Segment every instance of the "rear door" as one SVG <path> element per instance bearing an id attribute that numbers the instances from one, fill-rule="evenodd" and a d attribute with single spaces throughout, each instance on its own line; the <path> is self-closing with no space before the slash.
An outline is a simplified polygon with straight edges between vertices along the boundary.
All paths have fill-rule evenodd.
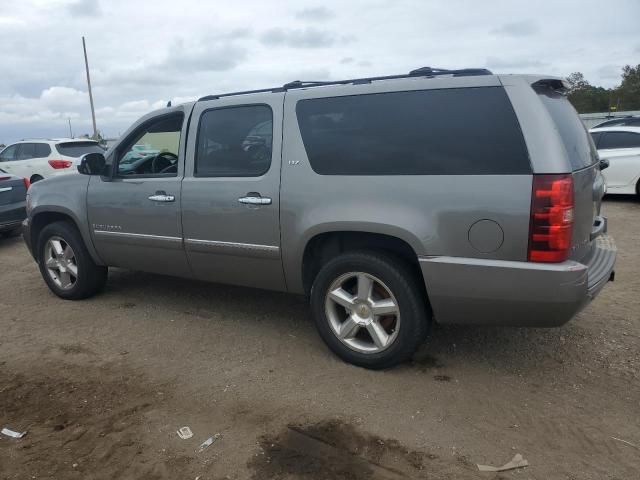
<path id="1" fill-rule="evenodd" d="M 574 223 L 572 239 L 572 251 L 570 257 L 575 260 L 581 260 L 591 252 L 591 240 L 592 232 L 596 232 L 600 222 L 599 217 L 602 198 L 604 194 L 604 179 L 600 171 L 597 151 L 590 135 L 566 96 L 548 88 L 540 88 L 535 90 L 550 115 L 560 136 L 568 158 L 572 172 L 574 191 Z"/>
<path id="2" fill-rule="evenodd" d="M 612 193 L 616 193 L 616 190 L 625 190 L 620 193 L 634 193 L 640 170 L 640 133 L 621 131 L 607 131 L 601 133 L 598 150 L 600 158 L 609 160 L 610 166 L 603 173 L 608 187 Z"/>
<path id="3" fill-rule="evenodd" d="M 26 215 L 25 210 L 26 186 L 23 179 L 11 175 L 0 170 L 0 228 L 3 226 L 16 224 L 24 219 Z"/>
<path id="4" fill-rule="evenodd" d="M 284 93 L 261 94 L 225 97 L 197 103 L 194 108 L 189 134 L 187 153 L 188 162 L 182 188 L 182 218 L 185 246 L 191 267 L 197 279 L 277 290 L 286 290 L 280 251 L 279 201 L 283 99 Z"/>

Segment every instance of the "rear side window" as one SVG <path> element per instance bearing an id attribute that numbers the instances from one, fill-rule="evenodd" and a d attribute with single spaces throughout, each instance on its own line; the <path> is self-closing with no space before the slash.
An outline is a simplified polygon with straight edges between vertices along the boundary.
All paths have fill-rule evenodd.
<path id="1" fill-rule="evenodd" d="M 580 119 L 576 111 L 565 96 L 547 88 L 541 88 L 536 90 L 540 99 L 550 115 L 554 124 L 560 135 L 569 159 L 573 171 L 587 167 L 593 164 L 597 161 L 597 156 L 594 145 L 586 128 Z"/>
<path id="2" fill-rule="evenodd" d="M 35 147 L 35 143 L 22 143 L 19 147 L 17 160 L 25 160 L 29 159 L 36 158 Z"/>
<path id="3" fill-rule="evenodd" d="M 48 157 L 51 153 L 51 149 L 49 145 L 47 144 L 41 143 L 37 143 L 39 144 L 35 144 L 35 156 L 38 158 Z"/>
<path id="4" fill-rule="evenodd" d="M 483 174 L 525 174 L 531 172 L 528 154 L 518 122 L 504 89 L 500 87 L 412 91 L 301 100 L 297 103 L 296 112 L 305 148 L 313 170 L 321 175 L 460 175 Z"/>
<path id="5" fill-rule="evenodd" d="M 195 167 L 195 176 L 202 177 L 250 177 L 262 175 L 268 171 L 271 164 L 273 128 L 273 121 L 271 108 L 265 105 L 251 105 L 208 110 L 201 115 L 198 133 Z"/>
<path id="6" fill-rule="evenodd" d="M 600 132 L 592 132 L 591 135 L 592 138 L 594 143 L 596 146 L 597 148 L 601 135 L 603 134 Z"/>
<path id="7" fill-rule="evenodd" d="M 105 149 L 101 147 L 98 143 L 94 142 L 65 142 L 56 144 L 56 150 L 62 155 L 76 158 L 88 153 L 104 153 Z"/>
<path id="8" fill-rule="evenodd" d="M 604 132 L 604 133 L 598 147 L 600 149 L 635 148 L 640 147 L 640 134 L 629 132 Z"/>

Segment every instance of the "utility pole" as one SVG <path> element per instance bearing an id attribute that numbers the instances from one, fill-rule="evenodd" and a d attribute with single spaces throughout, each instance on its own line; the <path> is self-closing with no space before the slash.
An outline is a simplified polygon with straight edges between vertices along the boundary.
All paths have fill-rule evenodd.
<path id="1" fill-rule="evenodd" d="M 97 132 L 95 114 L 93 99 L 92 94 L 90 78 L 86 47 L 85 41 L 85 37 L 83 35 L 82 40 L 85 63 L 88 88 L 91 109 L 93 128 L 93 138 L 96 139 L 98 138 Z"/>
<path id="2" fill-rule="evenodd" d="M 69 128 L 70 138 L 73 138 L 72 128 L 71 125 L 71 120 L 69 116 L 68 118 Z"/>

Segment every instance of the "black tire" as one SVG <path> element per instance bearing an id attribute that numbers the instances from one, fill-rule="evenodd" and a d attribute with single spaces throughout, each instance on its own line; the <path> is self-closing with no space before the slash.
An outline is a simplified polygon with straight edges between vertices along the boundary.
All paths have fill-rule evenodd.
<path id="1" fill-rule="evenodd" d="M 39 175 L 35 174 L 37 175 L 33 175 L 30 179 L 30 183 L 32 184 L 37 182 L 38 181 L 43 180 L 43 177 Z"/>
<path id="2" fill-rule="evenodd" d="M 74 300 L 84 299 L 93 296 L 103 288 L 107 279 L 108 267 L 96 265 L 88 252 L 80 234 L 74 225 L 67 222 L 61 221 L 52 223 L 44 227 L 38 238 L 37 247 L 37 257 L 41 274 L 45 282 L 52 292 L 63 299 Z M 65 289 L 55 283 L 45 264 L 47 243 L 53 237 L 57 237 L 63 240 L 73 251 L 75 264 L 77 265 L 77 276 L 73 285 L 69 288 Z"/>
<path id="3" fill-rule="evenodd" d="M 370 369 L 385 369 L 409 360 L 426 337 L 431 323 L 431 318 L 424 292 L 414 271 L 402 260 L 382 253 L 365 251 L 354 251 L 337 256 L 323 266 L 314 281 L 311 292 L 311 308 L 315 324 L 321 337 L 333 352 L 346 362 Z M 361 272 L 376 277 L 384 283 L 397 302 L 401 320 L 395 340 L 382 351 L 371 353 L 363 353 L 348 346 L 340 340 L 331 325 L 325 307 L 326 298 L 329 290 L 333 283 L 350 272 Z"/>

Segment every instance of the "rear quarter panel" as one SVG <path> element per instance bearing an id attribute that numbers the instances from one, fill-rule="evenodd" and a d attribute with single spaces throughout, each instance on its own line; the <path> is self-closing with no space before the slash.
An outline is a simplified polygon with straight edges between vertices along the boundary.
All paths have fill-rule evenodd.
<path id="1" fill-rule="evenodd" d="M 296 102 L 301 99 L 413 89 L 452 88 L 474 85 L 496 86 L 496 77 L 412 80 L 401 85 L 356 86 L 290 91 L 285 98 L 281 201 L 281 221 L 283 264 L 289 290 L 302 294 L 302 259 L 305 247 L 310 239 L 320 233 L 336 231 L 361 231 L 390 235 L 406 241 L 418 256 L 449 256 L 526 261 L 532 175 L 456 175 L 356 176 L 322 175 L 315 173 L 309 164 L 295 113 Z M 485 253 L 476 250 L 469 241 L 469 228 L 483 218 L 498 222 L 504 234 L 502 245 L 496 251 Z"/>

